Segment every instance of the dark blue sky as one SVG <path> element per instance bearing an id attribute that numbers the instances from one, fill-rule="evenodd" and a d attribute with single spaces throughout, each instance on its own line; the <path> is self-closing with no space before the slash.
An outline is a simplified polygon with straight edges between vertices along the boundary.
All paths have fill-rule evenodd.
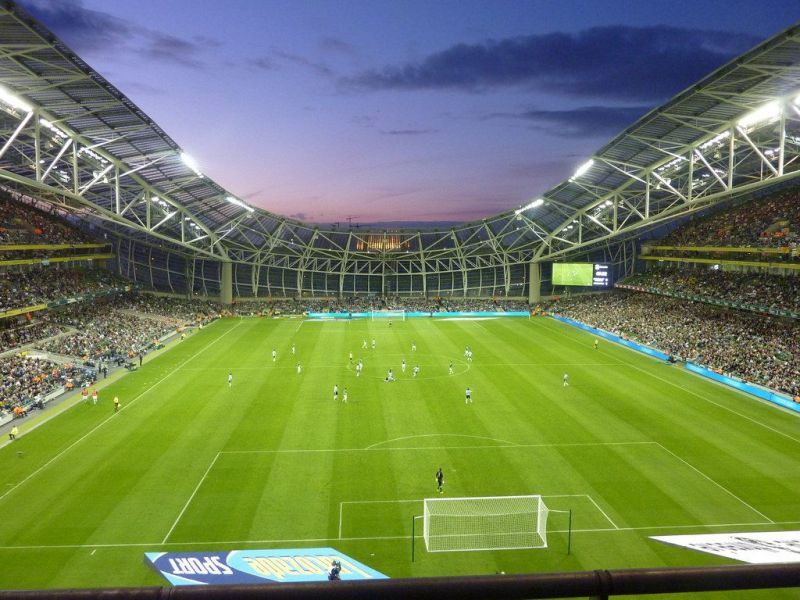
<path id="1" fill-rule="evenodd" d="M 21 2 L 92 66 L 143 109 L 197 161 L 204 173 L 244 200 L 271 211 L 314 222 L 359 221 L 463 221 L 484 217 L 524 204 L 565 179 L 597 149 L 638 118 L 721 65 L 800 19 L 800 4 L 782 1 L 591 1 L 465 2 L 395 1 L 139 0 L 132 2 L 101 0 L 27 0 Z"/>

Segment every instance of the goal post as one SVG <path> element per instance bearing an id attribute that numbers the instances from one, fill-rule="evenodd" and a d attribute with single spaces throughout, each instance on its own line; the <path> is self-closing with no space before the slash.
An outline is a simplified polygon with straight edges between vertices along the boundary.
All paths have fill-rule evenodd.
<path id="1" fill-rule="evenodd" d="M 423 537 L 428 552 L 441 552 L 547 548 L 546 524 L 549 511 L 540 495 L 523 496 L 507 496 L 452 498 L 432 498 L 424 500 Z"/>
<path id="2" fill-rule="evenodd" d="M 371 318 L 373 321 L 378 320 L 397 320 L 402 321 L 406 320 L 406 310 L 379 310 L 377 311 L 371 311 Z"/>

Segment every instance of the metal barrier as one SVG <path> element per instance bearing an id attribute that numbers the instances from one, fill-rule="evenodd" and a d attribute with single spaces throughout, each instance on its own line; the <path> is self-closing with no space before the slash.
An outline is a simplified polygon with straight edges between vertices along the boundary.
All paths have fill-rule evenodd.
<path id="1" fill-rule="evenodd" d="M 607 570 L 549 574 L 371 580 L 354 582 L 342 581 L 314 583 L 255 585 L 249 586 L 197 586 L 162 588 L 131 588 L 68 590 L 0 591 L 0 600 L 217 600 L 249 600 L 253 599 L 282 600 L 308 600 L 312 599 L 353 600 L 511 600 L 582 597 L 598 600 L 627 595 L 722 591 L 800 587 L 800 564 L 775 564 L 692 568 Z"/>

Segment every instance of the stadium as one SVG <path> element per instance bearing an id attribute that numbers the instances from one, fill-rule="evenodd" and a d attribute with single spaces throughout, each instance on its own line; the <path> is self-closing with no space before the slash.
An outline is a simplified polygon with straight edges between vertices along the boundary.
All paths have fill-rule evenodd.
<path id="1" fill-rule="evenodd" d="M 312 224 L 255 208 L 211 179 L 160 126 L 25 9 L 7 2 L 0 9 L 0 400 L 1 589 L 39 591 L 37 597 L 97 597 L 110 587 L 118 597 L 178 597 L 210 584 L 205 597 L 326 597 L 602 597 L 670 592 L 674 598 L 795 598 L 800 587 L 800 433 L 800 27 L 793 25 L 719 68 L 635 122 L 595 152 L 571 177 L 529 202 L 481 220 L 444 228 L 348 228 Z"/>

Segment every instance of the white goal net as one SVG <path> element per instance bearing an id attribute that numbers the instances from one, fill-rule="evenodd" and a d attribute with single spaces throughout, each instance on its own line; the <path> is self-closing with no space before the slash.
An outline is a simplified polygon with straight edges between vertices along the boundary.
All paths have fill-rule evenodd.
<path id="1" fill-rule="evenodd" d="M 538 548 L 547 548 L 546 527 L 548 511 L 540 495 L 524 496 L 473 497 L 469 498 L 433 498 L 424 500 L 424 538 L 427 551 L 432 552 L 463 551 Z"/>
<path id="2" fill-rule="evenodd" d="M 406 313 L 405 310 L 381 310 L 379 311 L 372 311 L 371 314 L 372 320 L 393 320 L 404 321 L 406 317 Z"/>

